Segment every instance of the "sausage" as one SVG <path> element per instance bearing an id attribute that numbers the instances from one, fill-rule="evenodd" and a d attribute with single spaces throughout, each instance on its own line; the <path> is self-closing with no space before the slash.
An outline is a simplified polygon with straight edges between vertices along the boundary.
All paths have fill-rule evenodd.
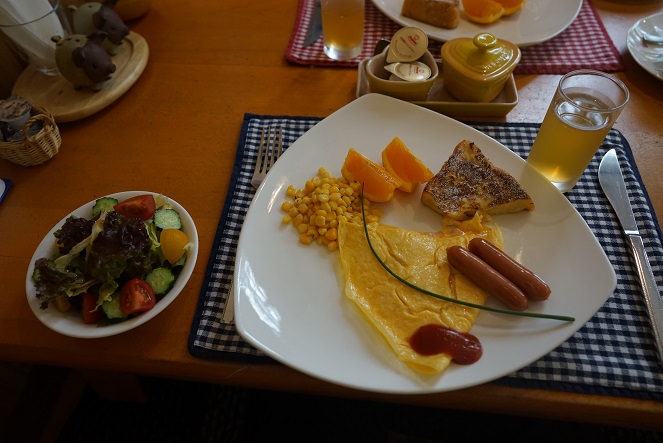
<path id="1" fill-rule="evenodd" d="M 452 246 L 447 249 L 447 259 L 450 265 L 455 268 L 475 284 L 482 289 L 498 298 L 507 308 L 517 311 L 523 311 L 527 309 L 528 305 L 528 300 L 524 293 L 513 283 L 479 258 L 466 249 L 459 246 Z"/>
<path id="2" fill-rule="evenodd" d="M 535 274 L 499 249 L 484 239 L 476 237 L 470 241 L 468 247 L 469 251 L 477 256 L 487 264 L 516 285 L 526 296 L 529 300 L 536 301 L 543 301 L 549 298 L 551 291 L 550 287 L 540 278 Z"/>

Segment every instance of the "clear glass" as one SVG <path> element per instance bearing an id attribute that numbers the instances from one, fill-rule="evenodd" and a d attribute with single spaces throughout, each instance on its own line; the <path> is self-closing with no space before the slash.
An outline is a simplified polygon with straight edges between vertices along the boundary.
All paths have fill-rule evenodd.
<path id="1" fill-rule="evenodd" d="M 528 157 L 528 162 L 551 181 L 560 191 L 565 192 L 572 190 L 600 146 L 619 115 L 629 101 L 629 91 L 621 81 L 613 76 L 599 71 L 587 70 L 580 70 L 567 73 L 560 81 Z"/>
<path id="2" fill-rule="evenodd" d="M 58 71 L 55 60 L 55 44 L 50 38 L 54 36 L 64 37 L 72 32 L 65 12 L 60 4 L 60 0 L 0 0 L 0 29 L 10 40 L 13 46 L 23 59 L 37 70 L 47 75 L 58 75 Z"/>
<path id="3" fill-rule="evenodd" d="M 324 52 L 330 58 L 336 60 L 345 60 L 355 58 L 361 54 L 363 46 L 363 40 L 365 5 L 363 0 L 321 0 L 322 25 L 324 45 Z"/>

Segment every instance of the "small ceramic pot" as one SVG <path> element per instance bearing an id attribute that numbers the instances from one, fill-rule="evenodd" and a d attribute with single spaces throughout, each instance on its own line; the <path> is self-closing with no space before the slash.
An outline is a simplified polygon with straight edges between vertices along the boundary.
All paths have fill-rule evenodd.
<path id="1" fill-rule="evenodd" d="M 496 98 L 503 88 L 506 82 L 520 60 L 521 54 L 520 49 L 513 43 L 495 38 L 491 33 L 481 33 L 472 38 L 458 38 L 447 41 L 442 47 L 441 51 L 442 67 L 445 89 L 457 99 L 466 102 L 489 102 Z"/>
<path id="2" fill-rule="evenodd" d="M 428 50 L 417 60 L 428 66 L 432 72 L 428 79 L 419 81 L 391 80 L 392 74 L 385 69 L 387 55 L 389 50 L 389 45 L 381 53 L 369 59 L 365 66 L 370 92 L 379 93 L 403 100 L 410 101 L 417 101 L 426 100 L 430 90 L 439 74 L 439 69 L 432 54 Z"/>

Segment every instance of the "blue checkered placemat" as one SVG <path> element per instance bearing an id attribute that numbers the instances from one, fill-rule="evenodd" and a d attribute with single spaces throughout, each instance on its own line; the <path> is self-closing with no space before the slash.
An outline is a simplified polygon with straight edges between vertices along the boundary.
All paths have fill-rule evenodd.
<path id="1" fill-rule="evenodd" d="M 618 278 L 617 289 L 595 316 L 568 340 L 538 361 L 494 382 L 498 384 L 663 400 L 663 371 L 659 365 L 636 270 L 630 258 L 630 252 L 616 216 L 600 188 L 597 177 L 599 162 L 607 150 L 613 147 L 617 150 L 635 213 L 659 288 L 663 286 L 663 249 L 659 225 L 637 169 L 629 144 L 619 131 L 612 129 L 574 190 L 566 195 L 585 220 L 601 244 L 614 267 Z M 224 323 L 223 315 L 227 305 L 232 279 L 237 244 L 243 220 L 254 193 L 250 181 L 256 158 L 262 126 L 279 126 L 283 128 L 284 150 L 322 119 L 313 117 L 268 116 L 245 114 L 230 184 L 212 248 L 188 343 L 190 354 L 202 358 L 273 362 L 270 358 L 242 340 L 232 323 Z M 525 158 L 539 128 L 539 123 L 492 123 L 469 123 L 473 127 L 490 136 Z"/>

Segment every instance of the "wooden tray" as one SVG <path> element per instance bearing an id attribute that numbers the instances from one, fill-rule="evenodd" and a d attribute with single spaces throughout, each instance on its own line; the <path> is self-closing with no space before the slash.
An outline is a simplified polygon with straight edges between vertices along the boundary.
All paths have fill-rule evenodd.
<path id="1" fill-rule="evenodd" d="M 28 66 L 18 78 L 11 93 L 25 98 L 31 102 L 47 109 L 53 116 L 57 123 L 69 122 L 81 119 L 93 114 L 111 104 L 131 87 L 141 75 L 147 63 L 149 52 L 149 48 L 144 38 L 132 31 L 124 40 L 122 45 L 118 49 L 118 53 L 111 58 L 116 66 L 116 71 L 109 80 L 98 93 L 88 89 L 75 90 L 72 84 L 61 76 L 47 76 Z"/>

